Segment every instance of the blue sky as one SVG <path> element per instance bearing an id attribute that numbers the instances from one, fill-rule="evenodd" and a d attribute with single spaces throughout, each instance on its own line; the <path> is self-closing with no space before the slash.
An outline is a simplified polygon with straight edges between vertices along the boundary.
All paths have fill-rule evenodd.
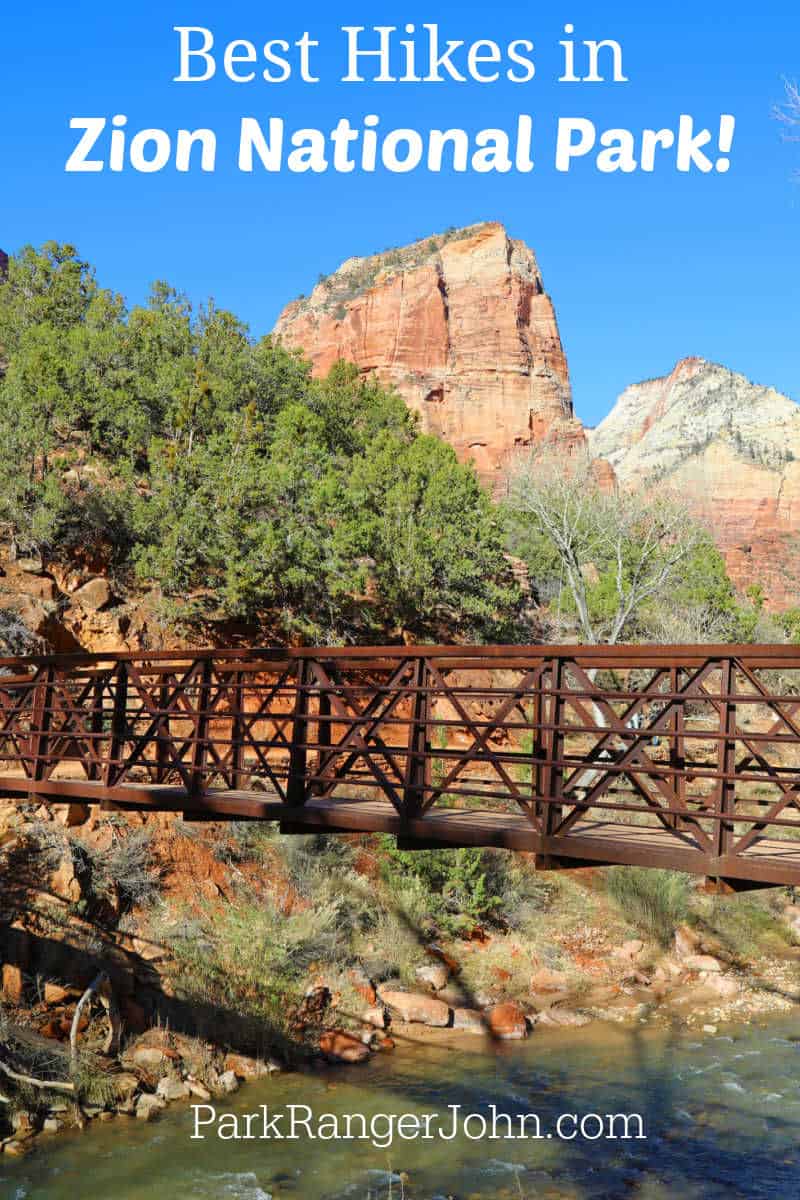
<path id="1" fill-rule="evenodd" d="M 0 102 L 0 245 L 7 250 L 53 238 L 73 242 L 97 267 L 100 280 L 137 303 L 155 278 L 165 278 L 199 301 L 210 295 L 245 318 L 255 333 L 268 331 L 283 305 L 347 257 L 398 245 L 449 226 L 496 218 L 535 249 L 556 308 L 571 370 L 577 412 L 590 425 L 600 419 L 626 384 L 667 372 L 678 358 L 697 354 L 718 361 L 800 400 L 800 184 L 791 177 L 800 167 L 800 145 L 786 144 L 770 110 L 782 97 L 782 76 L 800 76 L 800 5 L 782 0 L 757 8 L 734 0 L 649 6 L 638 1 L 465 4 L 340 0 L 336 5 L 272 6 L 263 3 L 154 0 L 114 7 L 91 0 L 6 6 Z M 235 149 L 240 116 L 283 116 L 289 125 L 328 128 L 342 115 L 356 122 L 371 111 L 380 114 L 382 127 L 513 127 L 519 111 L 534 115 L 538 162 L 533 174 L 392 174 L 246 175 L 236 170 Z M 531 83 L 343 84 L 343 25 L 402 25 L 438 22 L 443 38 L 532 39 L 538 72 Z M 600 127 L 673 127 L 683 112 L 712 127 L 726 111 L 738 119 L 729 173 L 680 175 L 669 156 L 653 174 L 601 175 L 589 158 L 564 175 L 552 167 L 553 129 L 557 116 L 587 116 Z M 130 129 L 209 126 L 220 136 L 217 172 L 65 174 L 63 166 L 75 142 L 70 116 L 127 114 Z M 307 31 L 322 44 L 314 60 L 321 83 L 235 84 L 220 76 L 205 84 L 177 84 L 177 25 L 208 26 L 220 47 L 232 38 L 292 40 Z M 624 48 L 626 84 L 562 84 L 558 44 L 566 21 L 574 24 L 577 38 L 616 38 Z"/>

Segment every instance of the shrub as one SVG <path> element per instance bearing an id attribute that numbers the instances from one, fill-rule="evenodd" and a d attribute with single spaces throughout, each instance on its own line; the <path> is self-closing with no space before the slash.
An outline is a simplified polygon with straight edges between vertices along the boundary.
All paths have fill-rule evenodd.
<path id="1" fill-rule="evenodd" d="M 423 885 L 430 898 L 430 915 L 451 932 L 478 924 L 500 922 L 500 911 L 504 905 L 501 880 L 502 870 L 497 871 L 497 863 L 484 850 L 477 848 L 464 848 L 453 850 L 404 851 L 397 849 L 393 839 L 387 837 L 382 840 L 385 856 L 382 865 L 383 875 L 389 885 L 405 884 L 409 876 L 416 877 Z"/>
<path id="2" fill-rule="evenodd" d="M 675 929 L 687 917 L 690 881 L 687 875 L 673 871 L 630 867 L 619 867 L 608 870 L 606 877 L 606 884 L 609 895 L 615 900 L 624 916 L 645 935 L 652 938 L 665 948 L 671 944 Z"/>

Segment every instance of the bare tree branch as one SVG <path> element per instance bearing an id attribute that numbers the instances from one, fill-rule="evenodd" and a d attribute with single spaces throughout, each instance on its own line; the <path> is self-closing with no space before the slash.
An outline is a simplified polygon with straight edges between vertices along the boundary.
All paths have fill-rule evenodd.
<path id="1" fill-rule="evenodd" d="M 588 454 L 567 460 L 546 451 L 518 458 L 511 471 L 508 488 L 508 504 L 516 516 L 549 541 L 557 554 L 576 612 L 584 641 L 616 643 L 630 627 L 645 603 L 665 593 L 680 573 L 680 568 L 701 542 L 705 532 L 691 518 L 682 504 L 665 492 L 604 491 L 599 487 Z M 592 614 L 588 579 L 600 566 L 612 572 L 615 595 L 614 611 L 604 620 Z"/>

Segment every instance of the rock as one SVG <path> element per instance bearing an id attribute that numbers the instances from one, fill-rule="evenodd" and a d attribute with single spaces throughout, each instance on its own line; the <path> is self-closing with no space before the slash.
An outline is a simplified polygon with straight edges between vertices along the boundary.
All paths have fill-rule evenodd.
<path id="1" fill-rule="evenodd" d="M 211 1099 L 211 1092 L 206 1086 L 196 1079 L 188 1078 L 186 1082 L 190 1094 L 203 1101 L 207 1101 Z"/>
<path id="2" fill-rule="evenodd" d="M 53 894 L 68 902 L 75 903 L 82 898 L 81 885 L 75 873 L 74 864 L 70 853 L 66 850 L 57 868 L 50 877 L 49 887 Z"/>
<path id="3" fill-rule="evenodd" d="M 24 993 L 24 980 L 22 971 L 19 966 L 9 963 L 4 963 L 2 969 L 2 991 L 4 999 L 13 1005 L 18 1005 L 22 1002 Z"/>
<path id="4" fill-rule="evenodd" d="M 21 1139 L 26 1139 L 32 1137 L 36 1133 L 37 1127 L 34 1115 L 26 1110 L 17 1110 L 11 1114 L 10 1120 L 11 1126 L 16 1136 Z"/>
<path id="5" fill-rule="evenodd" d="M 566 991 L 569 986 L 566 974 L 560 971 L 543 967 L 536 970 L 531 978 L 530 987 L 532 992 L 539 993 Z"/>
<path id="6" fill-rule="evenodd" d="M 537 1023 L 555 1026 L 568 1027 L 582 1027 L 590 1023 L 591 1019 L 588 1015 L 576 1011 L 576 1010 L 560 1006 L 553 1006 L 540 1013 L 537 1019 Z"/>
<path id="7" fill-rule="evenodd" d="M 63 1127 L 63 1123 L 59 1118 L 52 1116 L 47 1116 L 42 1124 L 42 1132 L 46 1134 L 57 1134 Z"/>
<path id="8" fill-rule="evenodd" d="M 395 1041 L 391 1036 L 381 1033 L 376 1033 L 373 1037 L 371 1044 L 371 1049 L 382 1052 L 391 1052 L 395 1047 Z"/>
<path id="9" fill-rule="evenodd" d="M 82 825 L 89 821 L 91 814 L 91 809 L 89 805 L 78 803 L 68 803 L 59 805 L 54 807 L 55 818 L 65 827 L 71 828 Z"/>
<path id="10" fill-rule="evenodd" d="M 638 939 L 630 939 L 612 951 L 612 957 L 632 962 L 644 949 L 644 943 Z"/>
<path id="11" fill-rule="evenodd" d="M 232 1071 L 238 1079 L 246 1080 L 263 1077 L 282 1069 L 279 1064 L 269 1061 L 265 1061 L 242 1054 L 236 1053 L 230 1053 L 225 1056 L 223 1067 L 226 1072 Z"/>
<path id="12" fill-rule="evenodd" d="M 237 1091 L 239 1087 L 239 1081 L 234 1071 L 230 1070 L 221 1074 L 218 1079 L 217 1084 L 220 1091 L 224 1094 L 231 1094 Z"/>
<path id="13" fill-rule="evenodd" d="M 481 1012 L 477 1010 L 464 1007 L 455 1007 L 453 1011 L 453 1028 L 467 1033 L 479 1035 L 486 1035 L 488 1031 L 488 1025 Z"/>
<path id="14" fill-rule="evenodd" d="M 424 964 L 416 968 L 415 972 L 415 976 L 418 981 L 431 987 L 432 991 L 439 991 L 445 987 L 449 978 L 449 972 L 444 963 L 439 961 Z"/>
<path id="15" fill-rule="evenodd" d="M 517 1040 L 527 1037 L 529 1032 L 525 1014 L 519 1004 L 513 1001 L 507 1001 L 495 1005 L 488 1009 L 485 1015 L 489 1030 L 492 1036 L 506 1040 Z"/>
<path id="16" fill-rule="evenodd" d="M 444 1027 L 450 1023 L 450 1008 L 442 1001 L 432 996 L 383 988 L 379 987 L 378 992 L 383 1002 L 398 1013 L 401 1020 L 407 1023 L 419 1023 L 436 1027 Z"/>
<path id="17" fill-rule="evenodd" d="M 161 1111 L 165 1107 L 166 1103 L 162 1097 L 148 1093 L 143 1093 L 139 1097 L 135 1107 L 135 1114 L 137 1119 L 144 1121 L 152 1121 Z"/>
<path id="18" fill-rule="evenodd" d="M 160 1079 L 156 1088 L 156 1094 L 168 1103 L 181 1099 L 187 1098 L 191 1094 L 189 1085 L 183 1081 L 172 1076 L 165 1076 Z"/>
<path id="19" fill-rule="evenodd" d="M 710 955 L 700 954 L 693 954 L 685 957 L 682 964 L 689 970 L 710 973 L 718 973 L 722 971 L 722 966 L 718 960 Z"/>
<path id="20" fill-rule="evenodd" d="M 56 599 L 57 591 L 56 585 L 53 579 L 46 575 L 32 574 L 26 574 L 15 579 L 15 591 L 47 604 L 51 604 Z"/>
<path id="21" fill-rule="evenodd" d="M 41 573 L 43 569 L 43 561 L 41 557 L 37 555 L 30 555 L 16 558 L 16 567 L 23 572 L 37 575 Z"/>
<path id="22" fill-rule="evenodd" d="M 361 1019 L 364 1024 L 381 1030 L 387 1027 L 387 1014 L 386 1009 L 382 1006 L 376 1006 L 366 1010 L 362 1015 Z"/>
<path id="23" fill-rule="evenodd" d="M 740 589 L 757 582 L 763 589 L 769 609 L 796 605 L 796 582 L 800 571 L 800 409 L 794 400 L 768 387 L 756 386 L 743 376 L 699 357 L 681 360 L 669 376 L 634 385 L 623 391 L 611 413 L 588 435 L 592 453 L 608 460 L 622 485 L 645 488 L 655 480 L 685 501 L 696 517 L 709 528 L 726 561 L 728 573 Z"/>
<path id="24" fill-rule="evenodd" d="M 374 1006 L 377 999 L 377 994 L 373 984 L 366 972 L 363 968 L 354 968 L 348 972 L 349 978 L 355 990 L 362 999 L 370 1006 Z"/>
<path id="25" fill-rule="evenodd" d="M 73 592 L 73 600 L 79 603 L 83 608 L 95 611 L 99 611 L 110 605 L 113 599 L 113 593 L 110 585 L 106 579 L 100 578 L 93 578 Z"/>
<path id="26" fill-rule="evenodd" d="M 132 1062 L 137 1066 L 150 1071 L 160 1068 L 164 1063 L 166 1056 L 163 1047 L 152 1046 L 148 1045 L 142 1045 L 134 1047 L 129 1056 Z"/>
<path id="27" fill-rule="evenodd" d="M 361 1062 L 368 1058 L 370 1054 L 369 1047 L 352 1035 L 340 1030 L 331 1030 L 323 1033 L 320 1038 L 320 1049 L 329 1059 L 347 1063 L 356 1063 Z"/>
<path id="28" fill-rule="evenodd" d="M 740 985 L 738 980 L 734 976 L 708 972 L 703 974 L 703 981 L 707 986 L 711 987 L 716 994 L 722 998 L 731 998 L 740 992 Z"/>
<path id="29" fill-rule="evenodd" d="M 131 1072 L 123 1071 L 112 1076 L 111 1080 L 117 1100 L 125 1100 L 131 1098 L 136 1092 L 140 1085 L 138 1076 Z"/>
<path id="30" fill-rule="evenodd" d="M 2 1148 L 3 1153 L 11 1157 L 24 1157 L 28 1152 L 28 1147 L 23 1143 L 15 1140 L 5 1141 Z"/>
<path id="31" fill-rule="evenodd" d="M 687 956 L 696 954 L 702 944 L 702 940 L 699 934 L 689 926 L 685 924 L 681 924 L 675 929 L 674 940 L 675 952 L 678 958 L 682 960 Z"/>
<path id="32" fill-rule="evenodd" d="M 52 982 L 47 982 L 44 986 L 44 1002 L 49 1006 L 54 1006 L 63 1004 L 70 999 L 77 999 L 81 995 L 80 990 L 67 986 L 66 987 Z"/>
<path id="33" fill-rule="evenodd" d="M 490 221 L 445 235 L 435 236 L 393 252 L 348 260 L 306 299 L 288 304 L 273 330 L 287 346 L 300 348 L 311 361 L 315 376 L 324 375 L 338 359 L 345 359 L 397 389 L 411 409 L 420 414 L 422 431 L 448 440 L 462 460 L 473 459 L 484 481 L 499 480 L 514 448 L 550 439 L 566 451 L 585 442 L 582 426 L 574 417 L 568 371 L 552 304 L 545 291 L 535 255 L 524 243 L 510 239 L 502 225 Z"/>
<path id="34" fill-rule="evenodd" d="M 702 1026 L 702 1031 L 709 1034 L 713 1035 L 718 1032 L 717 1026 L 712 1024 L 706 1024 Z"/>

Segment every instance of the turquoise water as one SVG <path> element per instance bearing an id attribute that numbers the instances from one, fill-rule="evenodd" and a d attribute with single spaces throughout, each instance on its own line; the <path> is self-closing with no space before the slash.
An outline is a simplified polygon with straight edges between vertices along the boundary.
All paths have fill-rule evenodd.
<path id="1" fill-rule="evenodd" d="M 376 1140 L 384 1140 L 386 1116 L 441 1114 L 445 1133 L 451 1132 L 448 1105 L 462 1105 L 461 1114 L 477 1113 L 469 1128 L 477 1141 L 460 1132 L 454 1140 L 400 1140 L 383 1149 L 357 1140 L 312 1140 L 302 1128 L 298 1140 L 220 1140 L 209 1125 L 205 1140 L 192 1140 L 193 1114 L 189 1105 L 173 1105 L 157 1123 L 145 1124 L 123 1117 L 85 1132 L 39 1141 L 35 1153 L 23 1160 L 0 1160 L 0 1196 L 5 1200 L 265 1200 L 401 1200 L 499 1200 L 503 1198 L 681 1200 L 747 1197 L 784 1200 L 800 1195 L 800 1040 L 800 1020 L 785 1019 L 713 1034 L 597 1028 L 536 1033 L 526 1042 L 486 1048 L 481 1040 L 399 1049 L 359 1067 L 263 1080 L 216 1104 L 230 1131 L 245 1132 L 244 1114 L 254 1112 L 250 1133 L 263 1131 L 259 1105 L 267 1104 L 271 1118 L 291 1105 L 309 1105 L 317 1122 L 323 1113 L 334 1114 L 344 1132 L 344 1114 L 362 1114 L 367 1122 L 378 1113 Z M 639 1113 L 644 1118 L 644 1140 L 548 1139 L 560 1114 Z M 540 1138 L 490 1140 L 477 1135 L 493 1104 L 501 1115 L 538 1114 Z M 585 1128 L 592 1137 L 599 1125 L 591 1119 Z M 535 1121 L 528 1117 L 525 1133 L 536 1132 Z M 506 1132 L 506 1123 L 498 1116 L 498 1132 Z M 561 1131 L 573 1132 L 569 1117 Z"/>

